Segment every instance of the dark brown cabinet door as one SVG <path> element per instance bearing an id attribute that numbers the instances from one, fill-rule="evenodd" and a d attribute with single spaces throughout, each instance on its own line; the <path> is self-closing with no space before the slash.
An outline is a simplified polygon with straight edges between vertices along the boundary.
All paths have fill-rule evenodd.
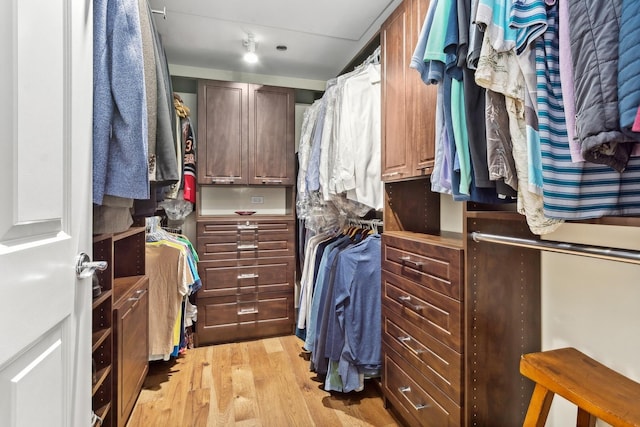
<path id="1" fill-rule="evenodd" d="M 199 184 L 248 184 L 248 84 L 204 80 L 199 82 L 198 93 L 198 151 L 197 176 Z"/>
<path id="2" fill-rule="evenodd" d="M 249 184 L 293 185 L 295 181 L 294 136 L 295 125 L 294 98 L 294 89 L 251 84 L 249 88 Z"/>
<path id="3" fill-rule="evenodd" d="M 435 111 L 437 87 L 425 85 L 420 78 L 419 73 L 409 67 L 429 5 L 429 0 L 405 0 L 384 23 L 381 30 L 383 84 L 382 89 L 382 179 L 388 182 L 431 174 L 435 155 Z"/>
<path id="4" fill-rule="evenodd" d="M 148 278 L 144 277 L 140 282 L 124 300 L 121 304 L 114 307 L 114 320 L 116 324 L 117 369 L 117 427 L 124 427 L 132 411 L 140 391 L 148 370 L 149 347 L 148 342 L 149 307 Z"/>
<path id="5" fill-rule="evenodd" d="M 413 144 L 413 169 L 412 174 L 416 176 L 429 175 L 433 169 L 435 153 L 435 114 L 437 91 L 437 85 L 426 85 L 421 79 L 417 71 L 410 69 L 407 74 L 406 84 L 408 93 L 407 127 L 409 144 Z M 409 50 L 408 54 L 410 58 L 414 51 L 429 7 L 429 0 L 412 0 L 411 23 L 408 28 L 409 32 Z"/>
<path id="6" fill-rule="evenodd" d="M 384 181 L 401 179 L 411 175 L 411 168 L 412 160 L 406 126 L 407 102 L 407 93 L 405 85 L 406 75 L 409 71 L 408 52 L 410 46 L 406 44 L 406 37 L 408 22 L 408 13 L 405 1 L 396 9 L 383 25 L 381 29 L 382 91 L 382 177 Z"/>

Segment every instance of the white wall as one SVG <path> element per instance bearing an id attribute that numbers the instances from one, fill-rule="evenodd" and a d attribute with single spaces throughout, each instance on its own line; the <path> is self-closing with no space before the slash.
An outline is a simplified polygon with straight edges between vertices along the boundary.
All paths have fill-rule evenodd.
<path id="1" fill-rule="evenodd" d="M 568 255 L 542 252 L 542 345 L 544 350 L 571 346 L 626 376 L 640 382 L 640 365 L 638 355 L 640 351 L 640 280 L 640 265 Z M 565 224 L 558 230 L 544 239 L 602 246 L 640 250 L 640 228 L 577 224 Z M 576 406 L 556 396 L 547 425 L 551 427 L 575 425 Z M 600 421 L 598 425 L 608 425 Z"/>

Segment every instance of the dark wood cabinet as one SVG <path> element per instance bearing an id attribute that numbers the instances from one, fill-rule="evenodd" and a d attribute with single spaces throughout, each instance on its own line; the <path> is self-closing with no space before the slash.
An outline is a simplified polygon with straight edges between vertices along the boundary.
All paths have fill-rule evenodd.
<path id="1" fill-rule="evenodd" d="M 295 320 L 294 303 L 295 254 L 294 233 L 295 222 L 291 219 L 268 218 L 241 220 L 202 218 L 197 223 L 197 248 L 200 259 L 198 266 L 202 286 L 197 295 L 198 318 L 196 336 L 198 345 L 234 341 L 293 333 Z"/>
<path id="2" fill-rule="evenodd" d="M 148 279 L 146 275 L 145 250 L 145 227 L 133 227 L 123 233 L 95 235 L 93 239 L 93 259 L 107 261 L 107 270 L 95 272 L 103 292 L 93 301 L 93 359 L 95 367 L 93 391 L 93 410 L 103 420 L 102 426 L 125 426 L 140 391 L 148 368 Z"/>
<path id="3" fill-rule="evenodd" d="M 381 32 L 382 87 L 382 181 L 393 181 L 428 175 L 432 172 L 435 153 L 435 113 L 437 89 L 435 85 L 428 86 L 423 83 L 418 72 L 409 67 L 429 4 L 429 0 L 405 0 L 382 25 Z"/>
<path id="4" fill-rule="evenodd" d="M 382 385 L 385 398 L 410 426 L 459 426 L 463 417 L 463 399 L 462 388 L 464 343 L 463 300 L 462 289 L 463 277 L 463 249 L 461 239 L 404 232 L 385 232 L 383 236 L 382 255 L 383 377 Z"/>
<path id="5" fill-rule="evenodd" d="M 198 163 L 197 176 L 199 184 L 293 185 L 295 181 L 295 157 L 294 142 L 295 117 L 294 106 L 294 89 L 262 85 L 206 80 L 200 80 L 198 84 Z"/>
<path id="6" fill-rule="evenodd" d="M 249 183 L 251 184 L 293 185 L 295 181 L 295 95 L 293 89 L 279 87 L 249 84 Z"/>
<path id="7" fill-rule="evenodd" d="M 199 81 L 198 92 L 198 136 L 197 149 L 198 153 L 197 176 L 199 184 L 248 184 L 248 93 L 248 84 L 205 80 Z"/>
<path id="8" fill-rule="evenodd" d="M 117 412 L 117 426 L 121 427 L 125 426 L 135 404 L 148 370 L 149 350 L 148 330 L 149 324 L 149 297 L 148 288 L 149 282 L 147 276 L 138 276 L 126 281 L 121 281 L 122 294 L 114 306 L 115 346 L 117 354 L 115 361 L 117 400 L 116 404 Z"/>
<path id="9" fill-rule="evenodd" d="M 103 271 L 96 271 L 95 273 L 101 288 L 100 294 L 93 299 L 92 308 L 92 360 L 93 364 L 92 387 L 92 408 L 95 414 L 103 420 L 102 425 L 106 427 L 112 426 L 113 414 L 112 402 L 113 386 L 113 343 L 112 310 L 113 262 L 113 237 L 109 234 L 104 234 L 93 237 L 93 259 L 97 261 L 107 261 L 107 269 Z"/>

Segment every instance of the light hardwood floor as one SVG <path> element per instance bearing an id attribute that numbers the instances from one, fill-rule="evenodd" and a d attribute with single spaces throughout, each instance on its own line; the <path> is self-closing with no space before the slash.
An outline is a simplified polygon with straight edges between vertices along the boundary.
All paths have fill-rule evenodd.
<path id="1" fill-rule="evenodd" d="M 383 406 L 383 401 L 375 384 L 365 382 L 365 391 L 358 393 L 331 393 L 324 391 L 323 385 L 309 369 L 309 363 L 300 356 L 302 341 L 294 336 L 288 336 L 246 342 L 195 348 L 187 350 L 186 354 L 170 362 L 152 362 L 142 390 L 126 427 L 255 426 L 272 427 L 305 426 L 331 427 L 336 426 L 399 426 L 397 422 Z"/>

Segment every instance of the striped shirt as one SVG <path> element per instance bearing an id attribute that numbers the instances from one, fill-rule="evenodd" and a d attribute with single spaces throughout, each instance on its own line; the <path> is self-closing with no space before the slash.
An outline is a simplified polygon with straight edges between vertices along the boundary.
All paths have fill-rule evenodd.
<path id="1" fill-rule="evenodd" d="M 632 215 L 640 215 L 640 158 L 631 158 L 624 173 L 618 173 L 608 166 L 586 162 L 580 163 L 573 163 L 571 158 L 564 115 L 558 57 L 558 13 L 556 5 L 548 9 L 548 29 L 536 43 L 537 86 L 538 92 L 537 98 L 544 187 L 543 194 L 545 215 L 551 217 L 572 220 L 594 218 L 605 216 Z"/>

